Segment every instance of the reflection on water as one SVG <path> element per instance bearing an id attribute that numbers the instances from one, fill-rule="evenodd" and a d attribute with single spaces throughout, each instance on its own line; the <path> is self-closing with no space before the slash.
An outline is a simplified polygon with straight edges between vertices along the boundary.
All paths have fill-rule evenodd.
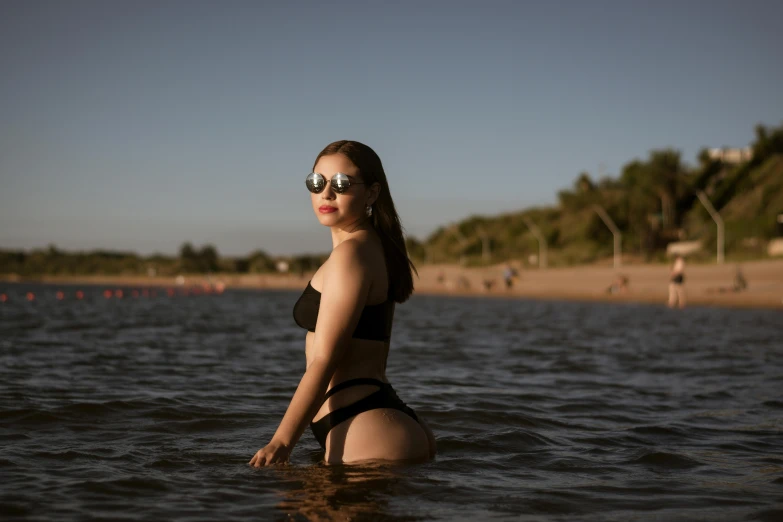
<path id="1" fill-rule="evenodd" d="M 278 510 L 293 520 L 303 519 L 310 521 L 335 520 L 403 520 L 411 517 L 392 517 L 388 512 L 388 499 L 393 496 L 397 485 L 403 480 L 405 468 L 386 464 L 367 464 L 352 466 L 317 464 L 305 467 L 293 466 L 284 466 L 277 469 L 282 488 L 275 491 L 282 499 L 275 505 Z"/>

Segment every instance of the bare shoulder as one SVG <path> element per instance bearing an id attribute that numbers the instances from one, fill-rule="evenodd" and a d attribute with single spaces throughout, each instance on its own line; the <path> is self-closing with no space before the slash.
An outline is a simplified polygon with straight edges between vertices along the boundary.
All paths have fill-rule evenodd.
<path id="1" fill-rule="evenodd" d="M 359 237 L 346 240 L 333 249 L 328 258 L 312 277 L 312 286 L 322 287 L 325 280 L 333 278 L 338 279 L 348 276 L 356 277 L 361 276 L 372 279 L 377 267 L 385 264 L 381 245 L 379 256 L 378 248 L 371 239 Z"/>
<path id="2" fill-rule="evenodd" d="M 361 300 L 366 298 L 372 283 L 371 265 L 368 261 L 369 251 L 363 241 L 352 238 L 344 241 L 334 248 L 327 261 L 322 267 L 322 271 L 320 284 L 322 288 L 322 303 L 328 296 L 352 299 L 361 296 Z"/>
<path id="3" fill-rule="evenodd" d="M 333 250 L 329 258 L 330 269 L 338 271 L 348 269 L 354 270 L 361 269 L 365 270 L 371 266 L 375 255 L 373 243 L 365 238 L 352 238 L 344 241 Z"/>

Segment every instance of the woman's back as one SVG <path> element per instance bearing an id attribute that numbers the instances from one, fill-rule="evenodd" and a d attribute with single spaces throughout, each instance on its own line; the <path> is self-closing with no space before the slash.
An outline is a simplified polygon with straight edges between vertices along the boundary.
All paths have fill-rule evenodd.
<path id="1" fill-rule="evenodd" d="M 369 324 L 362 325 L 364 330 L 375 330 L 374 334 L 386 329 L 390 334 L 395 304 L 388 299 L 388 283 L 382 245 L 375 234 L 365 230 L 359 236 L 349 240 L 356 243 L 357 251 L 370 279 L 369 290 L 365 306 L 365 312 L 368 308 L 377 310 L 382 313 L 367 314 L 376 320 Z M 352 337 L 344 357 L 339 363 L 332 380 L 333 384 L 355 377 L 370 376 L 385 380 L 385 369 L 391 340 L 372 339 Z M 322 279 L 324 271 L 329 269 L 330 257 L 313 275 L 309 284 L 313 290 L 319 293 L 323 283 Z M 313 345 L 315 341 L 315 332 L 309 331 L 306 337 L 305 351 L 308 367 L 314 355 Z M 384 320 L 381 325 L 381 316 Z"/>

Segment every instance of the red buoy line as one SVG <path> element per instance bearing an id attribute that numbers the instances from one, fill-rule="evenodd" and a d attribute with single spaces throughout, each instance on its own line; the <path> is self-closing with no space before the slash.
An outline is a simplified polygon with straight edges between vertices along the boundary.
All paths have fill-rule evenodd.
<path id="1" fill-rule="evenodd" d="M 166 296 L 171 297 L 182 296 L 186 297 L 193 296 L 210 295 L 214 294 L 221 295 L 225 290 L 225 285 L 221 283 L 214 285 L 193 286 L 180 288 L 170 287 L 165 288 Z M 134 299 L 143 298 L 155 298 L 159 295 L 156 289 L 146 288 L 133 288 L 128 291 L 121 288 L 104 289 L 101 294 L 105 299 L 122 299 L 126 297 L 130 297 Z M 79 289 L 71 294 L 59 289 L 54 292 L 54 298 L 58 301 L 66 301 L 72 299 L 81 300 L 85 299 L 85 292 Z M 42 295 L 29 291 L 24 294 L 24 300 L 31 302 L 37 301 Z M 0 295 L 0 303 L 8 303 L 12 301 L 12 296 L 3 291 Z"/>

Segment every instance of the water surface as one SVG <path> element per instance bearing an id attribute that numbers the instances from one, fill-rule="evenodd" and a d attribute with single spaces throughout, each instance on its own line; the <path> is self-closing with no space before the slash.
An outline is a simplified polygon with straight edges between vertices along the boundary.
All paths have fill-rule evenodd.
<path id="1" fill-rule="evenodd" d="M 133 297 L 104 299 L 102 287 L 86 287 L 83 301 L 72 298 L 76 287 L 0 284 L 10 301 L 0 304 L 0 511 L 6 519 L 47 520 L 459 520 L 783 520 L 783 317 L 779 311 L 690 308 L 680 312 L 647 305 L 416 296 L 397 309 L 387 375 L 402 399 L 426 418 L 436 434 L 440 454 L 429 464 L 377 466 L 324 466 L 320 449 L 308 429 L 296 447 L 289 466 L 253 470 L 246 463 L 274 432 L 304 370 L 304 332 L 295 325 L 290 312 L 299 292 L 229 291 L 221 295 Z M 23 299 L 28 290 L 38 295 L 33 303 Z M 59 288 L 66 293 L 62 302 L 54 297 Z"/>

